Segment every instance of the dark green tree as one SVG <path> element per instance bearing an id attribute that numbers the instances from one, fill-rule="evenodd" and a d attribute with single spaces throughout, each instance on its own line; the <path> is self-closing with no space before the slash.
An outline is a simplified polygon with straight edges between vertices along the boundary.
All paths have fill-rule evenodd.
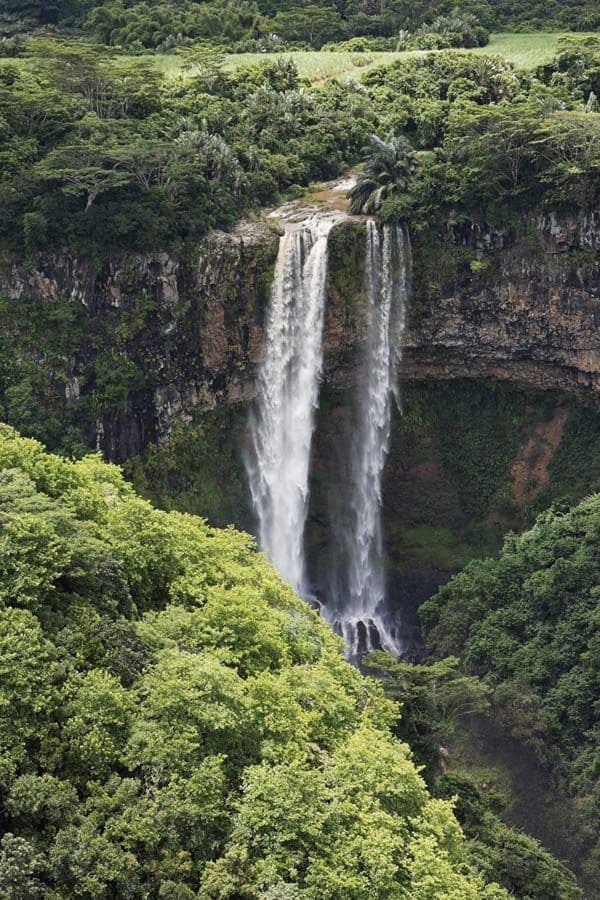
<path id="1" fill-rule="evenodd" d="M 364 169 L 359 173 L 356 184 L 349 193 L 350 205 L 350 212 L 354 214 L 376 215 L 381 212 L 383 204 L 387 201 L 397 200 L 406 193 L 418 169 L 418 157 L 405 137 L 390 134 L 383 140 L 376 135 L 371 135 L 369 147 L 365 149 L 366 159 Z"/>

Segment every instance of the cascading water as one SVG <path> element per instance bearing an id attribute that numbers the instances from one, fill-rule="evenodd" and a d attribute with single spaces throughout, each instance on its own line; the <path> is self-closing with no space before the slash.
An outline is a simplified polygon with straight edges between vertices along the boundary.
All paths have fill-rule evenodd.
<path id="1" fill-rule="evenodd" d="M 335 215 L 314 213 L 300 222 L 287 222 L 280 243 L 265 330 L 265 356 L 259 373 L 256 405 L 249 422 L 254 451 L 246 461 L 252 499 L 259 522 L 259 539 L 261 548 L 283 577 L 302 595 L 307 595 L 303 542 L 308 500 L 309 463 L 323 352 L 323 334 L 326 294 L 328 234 L 337 219 Z"/>
<path id="2" fill-rule="evenodd" d="M 386 611 L 386 585 L 381 528 L 382 475 L 389 446 L 393 395 L 397 393 L 396 372 L 401 353 L 410 275 L 410 245 L 407 232 L 400 225 L 385 225 L 381 233 L 373 221 L 367 221 L 366 291 L 368 304 L 368 331 L 364 362 L 364 375 L 360 381 L 346 493 L 342 501 L 339 518 L 334 527 L 336 542 L 333 554 L 334 586 L 325 606 L 325 612 L 334 629 L 344 636 L 351 656 L 357 657 L 364 652 L 379 648 L 402 654 L 403 644 L 399 630 Z"/>

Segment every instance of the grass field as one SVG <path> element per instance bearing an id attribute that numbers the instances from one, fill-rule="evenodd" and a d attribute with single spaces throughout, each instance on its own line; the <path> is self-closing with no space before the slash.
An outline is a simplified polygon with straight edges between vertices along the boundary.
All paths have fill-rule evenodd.
<path id="1" fill-rule="evenodd" d="M 499 55 L 518 68 L 532 68 L 549 62 L 555 55 L 559 40 L 568 35 L 556 33 L 499 33 L 491 36 L 490 42 L 486 47 L 477 49 L 471 52 Z M 580 34 L 571 36 L 583 38 L 590 35 Z"/>
<path id="2" fill-rule="evenodd" d="M 401 53 L 391 52 L 351 53 L 345 52 L 297 51 L 266 56 L 259 53 L 232 54 L 227 57 L 226 67 L 233 70 L 242 66 L 264 61 L 279 55 L 293 58 L 301 75 L 314 83 L 334 77 L 358 77 L 363 72 L 376 65 L 388 63 L 398 59 L 424 55 L 424 50 Z M 468 52 L 489 55 L 498 55 L 520 68 L 533 68 L 549 61 L 555 53 L 562 34 L 556 33 L 499 33 L 492 35 L 489 45 Z M 181 67 L 180 58 L 174 54 L 143 57 L 154 61 L 163 72 L 177 74 Z M 586 37 L 582 33 L 577 37 Z"/>
<path id="3" fill-rule="evenodd" d="M 295 51 L 279 54 L 266 55 L 258 53 L 231 54 L 226 57 L 226 68 L 232 70 L 279 56 L 294 59 L 301 76 L 315 83 L 334 77 L 357 78 L 365 71 L 374 66 L 391 62 L 395 60 L 424 55 L 426 51 L 353 53 L 345 52 Z M 485 47 L 467 51 L 473 53 L 500 56 L 521 69 L 533 68 L 551 60 L 556 51 L 560 39 L 565 34 L 553 33 L 498 33 L 491 36 L 490 43 Z M 165 74 L 176 75 L 181 72 L 181 58 L 174 54 L 148 54 L 136 58 L 150 61 Z M 26 66 L 32 62 L 26 58 L 5 61 Z M 575 37 L 584 38 L 586 34 L 578 33 Z M 116 65 L 120 57 L 115 57 Z"/>

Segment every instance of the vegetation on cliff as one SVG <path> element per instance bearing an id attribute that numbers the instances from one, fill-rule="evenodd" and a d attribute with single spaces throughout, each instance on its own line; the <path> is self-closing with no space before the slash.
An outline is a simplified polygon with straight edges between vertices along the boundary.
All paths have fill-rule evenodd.
<path id="1" fill-rule="evenodd" d="M 574 900 L 582 896 L 573 875 L 534 839 L 504 824 L 501 818 L 510 799 L 498 786 L 477 778 L 472 771 L 457 764 L 448 748 L 455 746 L 463 717 L 490 713 L 491 688 L 476 677 L 460 672 L 458 658 L 446 658 L 417 666 L 377 651 L 366 659 L 369 670 L 381 677 L 386 696 L 401 703 L 401 715 L 395 726 L 396 736 L 410 744 L 417 762 L 423 765 L 424 776 L 433 795 L 442 798 L 456 798 L 455 810 L 465 834 L 467 851 L 472 865 L 487 878 L 499 882 L 513 897 L 540 900 Z"/>
<path id="2" fill-rule="evenodd" d="M 600 852 L 599 815 L 600 789 L 598 755 L 600 676 L 598 665 L 598 614 L 600 498 L 595 494 L 570 510 L 550 510 L 541 514 L 533 528 L 521 536 L 509 536 L 498 559 L 472 562 L 421 608 L 430 647 L 439 655 L 460 654 L 466 672 L 481 675 L 493 690 L 495 714 L 516 737 L 534 748 L 541 761 L 553 768 L 558 790 L 575 799 L 576 819 L 572 824 L 577 833 L 589 878 L 594 879 Z"/>
<path id="3" fill-rule="evenodd" d="M 413 226 L 431 227 L 443 212 L 458 215 L 484 214 L 488 220 L 509 221 L 513 212 L 543 205 L 553 210 L 597 208 L 597 176 L 600 165 L 600 116 L 594 110 L 593 100 L 600 90 L 599 77 L 600 43 L 596 38 L 579 42 L 563 41 L 554 62 L 539 69 L 534 77 L 519 72 L 498 58 L 457 53 L 429 55 L 417 60 L 401 60 L 389 66 L 372 69 L 362 79 L 370 91 L 381 127 L 406 136 L 423 152 L 421 173 L 412 184 L 409 198 L 404 197 L 402 212 L 412 209 Z"/>
<path id="4" fill-rule="evenodd" d="M 39 38 L 28 40 L 18 58 L 0 63 L 0 206 L 0 247 L 30 254 L 63 245 L 98 258 L 110 251 L 179 250 L 212 228 L 229 228 L 244 210 L 267 203 L 314 180 L 332 178 L 358 159 L 371 133 L 389 141 L 407 140 L 422 153 L 420 174 L 402 181 L 398 214 L 411 213 L 415 227 L 434 225 L 445 212 L 490 214 L 531 203 L 559 208 L 590 208 L 596 204 L 600 148 L 600 116 L 593 103 L 598 94 L 598 42 L 590 39 L 564 45 L 556 59 L 533 75 L 516 71 L 501 59 L 455 51 L 409 58 L 368 71 L 361 81 L 330 82 L 308 91 L 291 60 L 277 58 L 258 66 L 225 70 L 221 53 L 204 45 L 183 50 L 184 73 L 169 78 L 145 58 L 122 57 L 117 61 L 106 47 Z"/>
<path id="5" fill-rule="evenodd" d="M 0 133 L 0 245 L 29 253 L 61 245 L 96 256 L 119 250 L 177 249 L 214 227 L 231 227 L 244 208 L 274 200 L 280 191 L 313 179 L 333 177 L 357 154 L 373 122 L 368 100 L 356 86 L 331 84 L 315 95 L 303 91 L 294 65 L 284 59 L 233 74 L 224 72 L 220 59 L 209 51 L 190 56 L 187 79 L 165 79 L 150 65 L 134 60 L 116 66 L 108 54 L 85 46 L 41 40 L 28 44 L 30 65 L 0 64 L 0 111 L 4 125 Z"/>

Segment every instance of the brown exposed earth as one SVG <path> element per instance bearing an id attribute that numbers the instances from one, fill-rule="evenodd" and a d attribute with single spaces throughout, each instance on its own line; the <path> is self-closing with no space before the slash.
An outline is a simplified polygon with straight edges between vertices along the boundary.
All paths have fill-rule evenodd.
<path id="1" fill-rule="evenodd" d="M 519 450 L 518 455 L 512 466 L 511 475 L 513 501 L 519 508 L 523 508 L 534 499 L 547 486 L 549 479 L 548 465 L 561 441 L 567 417 L 567 409 L 564 405 L 556 408 L 552 417 L 549 421 L 536 423 L 533 432 Z"/>

